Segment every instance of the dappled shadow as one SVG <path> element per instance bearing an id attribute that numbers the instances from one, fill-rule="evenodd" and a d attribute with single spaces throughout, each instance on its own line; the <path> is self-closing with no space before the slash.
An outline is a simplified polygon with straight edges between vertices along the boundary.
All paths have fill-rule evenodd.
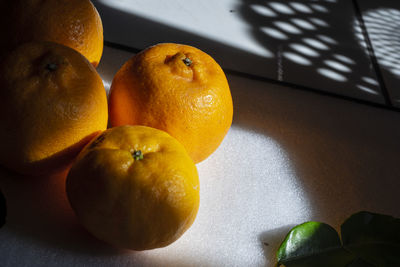
<path id="1" fill-rule="evenodd" d="M 400 77 L 400 30 L 399 32 L 400 24 L 400 11 L 392 8 L 381 8 L 374 10 L 369 10 L 363 13 L 363 19 L 373 46 L 375 55 L 381 67 L 397 77 Z M 363 45 L 361 33 L 359 32 L 357 27 L 355 27 L 361 47 Z"/>
<path id="2" fill-rule="evenodd" d="M 379 8 L 364 9 L 366 10 L 362 12 L 362 16 L 369 38 L 372 44 L 373 51 L 383 77 L 382 76 L 394 106 L 400 106 L 400 91 L 398 87 L 400 80 L 400 10 L 392 7 L 386 7 L 379 5 Z M 368 53 L 368 49 L 365 45 L 364 39 L 357 22 L 354 22 L 354 28 L 361 47 L 364 47 L 365 53 Z M 364 4 L 361 1 L 360 4 Z"/>
<path id="3" fill-rule="evenodd" d="M 273 1 L 243 0 L 239 8 L 241 14 L 251 27 L 251 31 L 256 40 L 276 55 L 276 79 L 308 86 L 312 88 L 329 91 L 337 94 L 344 95 L 365 99 L 376 102 L 383 102 L 380 89 L 367 54 L 363 53 L 359 46 L 355 36 L 355 31 L 360 28 L 354 27 L 354 21 L 357 21 L 351 2 L 346 0 L 317 1 L 307 1 L 295 2 L 279 0 Z"/>

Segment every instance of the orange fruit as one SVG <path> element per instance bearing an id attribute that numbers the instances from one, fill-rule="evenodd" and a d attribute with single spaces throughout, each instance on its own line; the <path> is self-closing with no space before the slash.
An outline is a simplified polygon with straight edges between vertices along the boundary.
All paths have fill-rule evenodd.
<path id="1" fill-rule="evenodd" d="M 74 163 L 67 177 L 66 188 L 68 199 L 79 220 L 87 230 L 99 239 L 107 242 L 117 247 L 135 250 L 145 250 L 167 246 L 179 238 L 192 224 L 195 219 L 199 205 L 199 180 L 196 166 L 180 143 L 165 132 L 150 127 L 125 125 L 108 129 L 92 141 L 83 149 Z"/>
<path id="2" fill-rule="evenodd" d="M 228 83 L 224 72 L 211 56 L 194 47 L 170 43 L 154 45 L 137 54 L 127 61 L 116 74 L 112 82 L 109 99 L 109 117 L 111 125 L 116 126 L 125 124 L 150 126 L 167 132 L 183 144 L 191 157 L 197 163 L 203 160 L 213 153 L 220 144 L 231 126 L 233 111 L 232 99 Z"/>
<path id="3" fill-rule="evenodd" d="M 36 174 L 62 167 L 79 153 L 80 149 L 97 133 L 107 128 L 108 113 L 106 93 L 101 79 L 93 66 L 78 52 L 68 47 L 59 44 L 47 42 L 33 42 L 23 44 L 11 52 L 0 64 L 0 98 L 2 102 L 0 108 L 0 163 L 5 166 L 23 174 Z"/>
<path id="4" fill-rule="evenodd" d="M 0 6 L 3 13 L 0 19 L 1 24 L 0 29 L 0 35 L 4 37 L 0 40 L 0 53 L 5 54 L 21 43 L 32 41 L 50 41 L 59 43 L 75 49 L 81 53 L 96 67 L 100 61 L 103 50 L 103 29 L 101 19 L 96 9 L 89 0 L 51 0 L 47 1 L 31 0 L 15 0 L 11 1 L 1 1 Z"/>

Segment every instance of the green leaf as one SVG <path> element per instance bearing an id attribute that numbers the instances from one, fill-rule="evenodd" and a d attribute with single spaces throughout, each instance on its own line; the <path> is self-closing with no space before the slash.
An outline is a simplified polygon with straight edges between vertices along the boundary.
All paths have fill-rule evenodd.
<path id="1" fill-rule="evenodd" d="M 330 226 L 324 223 L 316 222 L 307 222 L 293 228 L 288 234 L 278 250 L 277 255 L 278 266 L 283 264 L 288 267 L 307 267 L 322 266 L 331 267 L 345 266 L 354 260 L 353 255 L 346 251 L 342 246 L 338 233 Z"/>
<path id="2" fill-rule="evenodd" d="M 288 234 L 278 250 L 277 255 L 278 266 L 283 264 L 288 267 L 308 267 L 321 266 L 344 267 L 400 267 L 400 219 L 390 216 L 362 211 L 353 215 L 344 222 L 341 227 L 342 243 L 338 234 L 332 227 L 326 224 L 317 222 L 310 222 L 304 223 L 293 228 Z"/>
<path id="3" fill-rule="evenodd" d="M 362 211 L 353 215 L 344 222 L 341 227 L 341 231 L 343 246 L 348 250 L 352 252 L 364 260 L 374 265 L 379 266 L 391 267 L 400 266 L 400 220 L 391 216 Z"/>

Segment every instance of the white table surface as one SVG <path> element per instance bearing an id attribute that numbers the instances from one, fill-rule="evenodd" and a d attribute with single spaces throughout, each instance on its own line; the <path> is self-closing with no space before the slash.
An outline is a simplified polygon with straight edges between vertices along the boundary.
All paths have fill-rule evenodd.
<path id="1" fill-rule="evenodd" d="M 291 226 L 310 220 L 326 222 L 338 229 L 341 222 L 354 212 L 366 210 L 400 217 L 400 166 L 398 158 L 400 146 L 400 113 L 350 101 L 229 74 L 227 78 L 231 87 L 234 104 L 234 118 L 232 127 L 218 150 L 206 160 L 198 165 L 201 185 L 201 202 L 197 219 L 191 228 L 175 243 L 165 248 L 142 252 L 135 252 L 115 249 L 91 236 L 78 223 L 66 199 L 63 177 L 43 177 L 35 179 L 20 176 L 0 169 L 0 186 L 7 200 L 8 214 L 6 225 L 0 229 L 0 266 L 12 267 L 17 266 L 273 266 L 276 249 Z M 98 70 L 107 89 L 120 66 L 134 54 L 106 46 Z"/>

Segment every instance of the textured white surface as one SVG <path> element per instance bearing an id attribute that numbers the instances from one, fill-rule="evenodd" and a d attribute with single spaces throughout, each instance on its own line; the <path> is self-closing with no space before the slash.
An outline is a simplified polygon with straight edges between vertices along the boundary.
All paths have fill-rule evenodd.
<path id="1" fill-rule="evenodd" d="M 1 170 L 0 175 L 0 186 L 7 199 L 9 213 L 6 225 L 0 229 L 0 266 L 10 267 L 21 266 L 267 266 L 273 266 L 276 248 L 292 225 L 309 220 L 325 221 L 337 228 L 344 219 L 354 212 L 361 210 L 384 213 L 400 217 L 398 188 L 400 188 L 398 153 L 400 146 L 400 114 L 323 96 L 228 75 L 234 102 L 234 124 L 219 149 L 205 161 L 198 165 L 201 184 L 201 202 L 198 216 L 193 226 L 177 242 L 166 248 L 143 252 L 120 251 L 94 239 L 78 224 L 66 200 L 62 177 L 26 178 Z M 111 83 L 110 78 L 131 54 L 106 47 L 99 71 L 106 83 Z"/>

